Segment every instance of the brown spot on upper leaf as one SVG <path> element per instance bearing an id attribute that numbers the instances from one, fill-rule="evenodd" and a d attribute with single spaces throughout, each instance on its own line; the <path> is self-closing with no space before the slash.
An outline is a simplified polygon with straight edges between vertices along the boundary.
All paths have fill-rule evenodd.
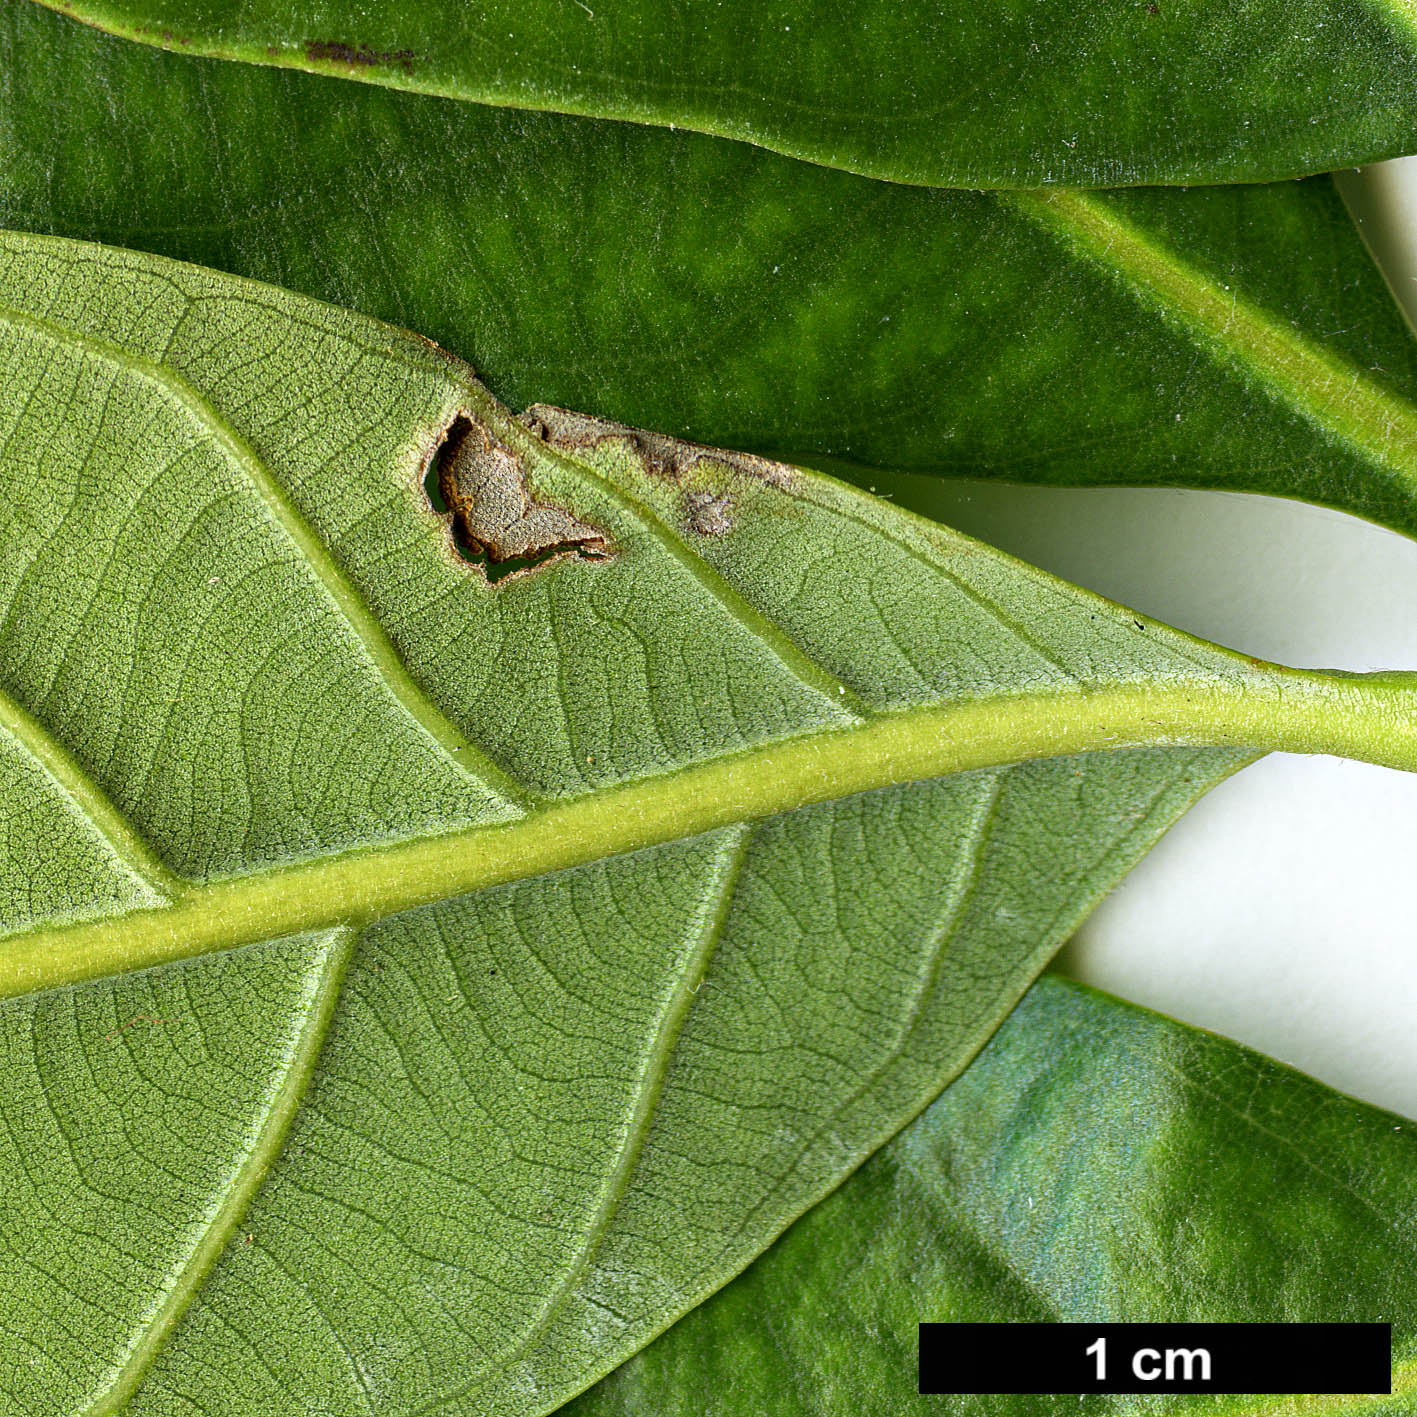
<path id="1" fill-rule="evenodd" d="M 470 559 L 486 558 L 489 581 L 540 568 L 571 555 L 599 558 L 610 554 L 606 534 L 552 503 L 536 500 L 528 486 L 523 457 L 505 446 L 482 421 L 466 413 L 455 420 L 436 457 L 438 491 L 453 519 L 454 539 Z"/>
<path id="2" fill-rule="evenodd" d="M 412 74 L 416 52 L 407 49 L 377 51 L 366 45 L 353 45 L 345 42 L 326 40 L 307 40 L 304 45 L 307 60 L 311 62 L 337 64 L 353 67 L 370 68 L 382 65 L 397 64 L 405 74 Z"/>

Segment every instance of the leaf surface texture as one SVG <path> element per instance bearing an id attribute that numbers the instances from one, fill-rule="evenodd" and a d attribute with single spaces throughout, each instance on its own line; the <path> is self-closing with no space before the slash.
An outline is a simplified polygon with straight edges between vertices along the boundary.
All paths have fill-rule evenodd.
<path id="1" fill-rule="evenodd" d="M 633 4 L 488 3 L 460 7 L 413 0 L 371 12 L 347 0 L 109 0 L 45 0 L 60 10 L 151 44 L 188 52 L 330 73 L 375 84 L 495 105 L 631 120 L 743 139 L 795 157 L 896 182 L 969 188 L 1253 181 L 1328 170 L 1411 150 L 1416 139 L 1407 84 L 1417 35 L 1411 10 L 1399 0 L 1303 0 L 1299 3 L 1112 4 L 1083 0 L 1041 8 L 1018 0 L 912 6 L 886 0 L 761 4 L 746 0 L 639 0 Z"/>

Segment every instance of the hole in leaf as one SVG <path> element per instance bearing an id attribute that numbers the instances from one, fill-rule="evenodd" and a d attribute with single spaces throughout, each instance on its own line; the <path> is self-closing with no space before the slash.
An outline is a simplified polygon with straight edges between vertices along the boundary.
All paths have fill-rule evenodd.
<path id="1" fill-rule="evenodd" d="M 448 450 L 449 442 L 446 437 L 430 460 L 423 484 L 424 491 L 431 509 L 441 516 L 445 516 L 451 511 L 440 485 L 439 481 L 442 462 Z"/>
<path id="2" fill-rule="evenodd" d="M 528 488 L 523 457 L 503 444 L 482 421 L 461 413 L 453 422 L 430 462 L 423 486 L 431 508 L 440 516 L 450 516 L 451 543 L 463 561 L 478 567 L 492 585 L 573 555 L 584 560 L 607 560 L 613 555 L 604 532 L 579 520 L 554 503 L 537 501 Z"/>

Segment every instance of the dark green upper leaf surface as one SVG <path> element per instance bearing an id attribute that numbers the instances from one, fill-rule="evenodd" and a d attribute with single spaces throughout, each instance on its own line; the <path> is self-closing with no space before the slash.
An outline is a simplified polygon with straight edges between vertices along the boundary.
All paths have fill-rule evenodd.
<path id="1" fill-rule="evenodd" d="M 43 0 L 59 9 L 141 41 L 190 52 L 337 74 L 375 84 L 498 105 L 631 120 L 739 138 L 813 162 L 911 184 L 980 188 L 1265 180 L 1324 170 L 1410 150 L 1417 140 L 1410 90 L 1415 20 L 1401 0 L 1254 0 L 1245 4 L 1086 0 L 1040 6 L 1032 0 L 954 0 L 929 6 L 888 0 L 690 0 L 613 0 L 596 6 L 576 0 L 485 0 L 475 5 L 416 0 L 375 9 L 341 0 Z"/>
<path id="2" fill-rule="evenodd" d="M 1038 198 L 926 191 L 863 180 L 695 134 L 481 108 L 299 74 L 178 57 L 112 39 L 24 3 L 0 9 L 0 222 L 133 246 L 266 279 L 418 329 L 470 358 L 493 389 L 516 406 L 540 399 L 711 442 L 808 461 L 1057 482 L 1170 483 L 1295 494 L 1417 531 L 1417 349 L 1327 179 L 1274 186 Z"/>
<path id="3" fill-rule="evenodd" d="M 1353 1101 L 1250 1050 L 1054 977 L 1043 978 L 968 1069 L 931 1108 L 734 1283 L 568 1409 L 578 1417 L 704 1417 L 769 1412 L 786 1417 L 903 1417 L 920 1412 L 996 1417 L 1049 1417 L 1063 1409 L 1090 1417 L 1128 1413 L 1201 1412 L 1246 1417 L 1268 1414 L 1407 1414 L 1417 1396 L 1417 1237 L 1410 1198 L 1417 1183 L 1417 1124 Z M 916 1322 L 937 1321 L 1304 1322 L 1381 1321 L 1394 1325 L 1393 1397 L 1257 1397 L 921 1397 L 916 1391 Z"/>

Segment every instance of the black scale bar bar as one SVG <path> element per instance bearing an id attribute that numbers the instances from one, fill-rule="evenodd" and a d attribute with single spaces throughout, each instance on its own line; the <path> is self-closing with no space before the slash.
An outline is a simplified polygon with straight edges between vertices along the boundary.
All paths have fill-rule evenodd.
<path id="1" fill-rule="evenodd" d="M 1035 1395 L 1185 1393 L 1246 1394 L 1387 1394 L 1391 1392 L 1391 1325 L 1380 1323 L 1247 1324 L 923 1323 L 919 1325 L 919 1392 L 958 1395 Z"/>

